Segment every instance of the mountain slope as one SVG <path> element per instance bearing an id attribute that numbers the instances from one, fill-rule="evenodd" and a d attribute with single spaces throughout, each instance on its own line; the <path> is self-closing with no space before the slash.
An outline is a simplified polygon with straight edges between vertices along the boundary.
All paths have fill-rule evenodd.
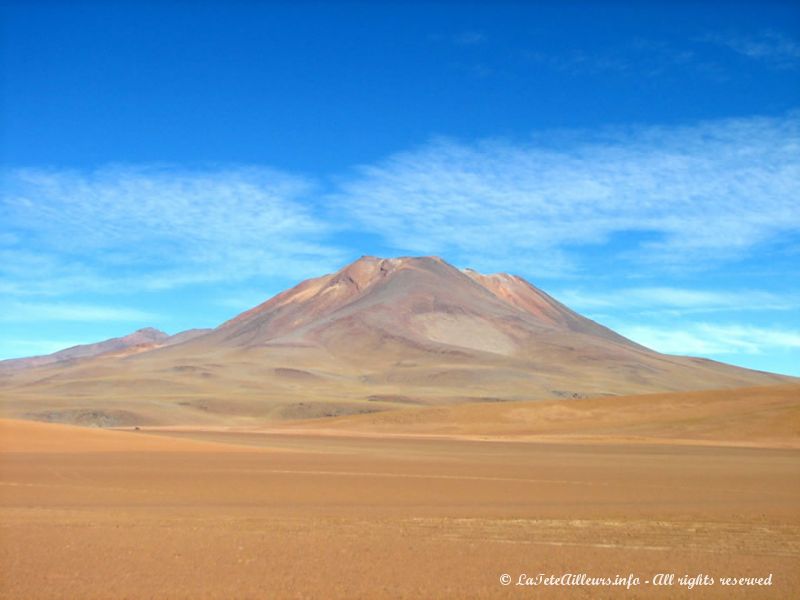
<path id="1" fill-rule="evenodd" d="M 435 257 L 383 259 L 366 256 L 333 274 L 305 281 L 208 332 L 188 336 L 175 344 L 161 339 L 147 345 L 0 374 L 0 396 L 4 416 L 106 424 L 147 423 L 259 423 L 269 419 L 314 417 L 377 411 L 407 406 L 649 393 L 789 383 L 794 378 L 743 369 L 703 359 L 664 355 L 641 346 L 580 315 L 522 279 L 508 274 L 484 275 L 468 270 L 462 271 Z"/>
<path id="2" fill-rule="evenodd" d="M 520 339 L 518 327 L 525 331 L 562 330 L 598 336 L 617 343 L 636 345 L 611 331 L 575 313 L 520 278 L 504 274 L 485 276 L 470 270 L 461 271 L 436 257 L 384 259 L 363 257 L 337 273 L 305 282 L 220 326 L 214 335 L 219 342 L 231 345 L 254 345 L 279 340 L 302 340 L 326 343 L 326 332 L 336 329 L 336 324 L 365 327 L 418 344 L 430 342 L 494 352 L 507 345 L 505 353 L 513 353 L 513 339 L 506 344 L 495 343 L 507 336 Z M 493 329 L 512 330 L 505 333 L 491 333 Z"/>

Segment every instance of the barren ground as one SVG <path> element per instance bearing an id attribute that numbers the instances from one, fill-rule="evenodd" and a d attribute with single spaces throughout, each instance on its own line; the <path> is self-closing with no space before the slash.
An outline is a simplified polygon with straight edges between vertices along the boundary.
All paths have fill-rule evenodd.
<path id="1" fill-rule="evenodd" d="M 800 451 L 793 448 L 603 442 L 399 437 L 326 432 L 158 431 L 104 431 L 4 420 L 0 426 L 0 598 L 71 598 L 496 598 L 566 597 L 573 598 L 790 598 L 800 596 Z M 644 582 L 658 573 L 744 577 L 773 575 L 771 588 L 687 588 L 641 586 L 630 589 L 501 586 L 500 575 L 584 573 L 593 576 L 638 575 Z"/>

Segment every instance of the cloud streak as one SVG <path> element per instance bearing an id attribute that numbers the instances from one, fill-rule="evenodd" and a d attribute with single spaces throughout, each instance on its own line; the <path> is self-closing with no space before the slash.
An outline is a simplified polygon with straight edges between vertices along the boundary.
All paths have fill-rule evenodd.
<path id="1" fill-rule="evenodd" d="M 765 31 L 756 35 L 728 34 L 713 34 L 705 37 L 704 40 L 724 47 L 746 57 L 763 62 L 777 68 L 792 68 L 800 65 L 800 43 L 784 34 L 774 31 Z"/>
<path id="2" fill-rule="evenodd" d="M 698 323 L 684 328 L 663 328 L 639 325 L 619 328 L 620 333 L 644 345 L 664 353 L 697 355 L 701 356 L 710 355 L 761 354 L 771 350 L 800 350 L 800 331 L 729 324 Z"/>
<path id="3" fill-rule="evenodd" d="M 361 167 L 330 201 L 366 228 L 383 236 L 398 251 L 417 253 L 443 253 L 465 264 L 492 268 L 513 262 L 529 275 L 563 275 L 586 266 L 592 248 L 606 248 L 617 260 L 658 270 L 668 267 L 697 267 L 746 257 L 755 247 L 790 240 L 800 228 L 800 114 L 795 113 L 779 118 L 750 118 L 702 123 L 678 128 L 641 127 L 594 136 L 571 134 L 521 143 L 486 141 L 471 144 L 441 139 L 416 150 L 394 155 L 379 163 Z M 614 244 L 621 236 L 627 240 L 618 250 Z"/>
<path id="4" fill-rule="evenodd" d="M 754 290 L 736 290 L 716 291 L 686 288 L 668 287 L 638 287 L 618 289 L 612 292 L 591 291 L 572 289 L 557 293 L 558 298 L 571 307 L 580 310 L 625 310 L 628 314 L 632 311 L 641 314 L 657 314 L 668 313 L 674 315 L 728 311 L 778 311 L 796 309 L 800 304 L 799 298 Z"/>
<path id="5" fill-rule="evenodd" d="M 7 294 L 62 294 L 71 291 L 159 290 L 199 283 L 245 280 L 252 277 L 294 272 L 305 276 L 340 261 L 341 251 L 321 242 L 335 227 L 314 215 L 306 197 L 315 189 L 308 180 L 265 169 L 247 168 L 195 171 L 148 167 L 111 167 L 89 172 L 30 169 L 4 173 L 0 215 L 6 229 L 0 243 L 0 288 Z"/>
<path id="6" fill-rule="evenodd" d="M 160 317 L 154 313 L 133 308 L 87 304 L 52 302 L 20 302 L 12 301 L 0 303 L 0 322 L 35 322 L 58 321 L 85 322 L 131 322 L 152 323 Z"/>
<path id="7" fill-rule="evenodd" d="M 455 44 L 462 45 L 474 45 L 483 43 L 487 41 L 487 36 L 481 32 L 468 30 L 470 31 L 464 31 L 453 36 L 452 39 Z"/>

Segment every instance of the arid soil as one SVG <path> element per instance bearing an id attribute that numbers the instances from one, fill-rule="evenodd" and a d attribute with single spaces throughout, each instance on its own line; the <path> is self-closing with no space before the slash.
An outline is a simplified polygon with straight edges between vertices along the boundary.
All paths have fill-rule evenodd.
<path id="1" fill-rule="evenodd" d="M 281 424 L 279 431 L 299 431 L 336 434 L 386 436 L 444 436 L 471 439 L 527 440 L 539 442 L 562 441 L 712 445 L 800 448 L 800 385 L 787 385 L 694 392 L 650 394 L 618 397 L 602 397 L 533 402 L 478 403 L 447 407 L 426 407 L 322 420 L 310 420 Z"/>
<path id="2" fill-rule="evenodd" d="M 624 443 L 611 436 L 586 441 L 489 438 L 427 437 L 414 432 L 392 436 L 352 427 L 265 432 L 187 429 L 182 431 L 109 431 L 7 420 L 0 424 L 0 597 L 10 599 L 225 598 L 794 598 L 800 594 L 800 451 L 762 441 L 749 448 L 715 444 Z M 583 573 L 593 577 L 638 576 L 641 584 L 631 588 L 516 586 L 520 575 Z M 719 577 L 765 577 L 772 574 L 771 587 L 721 587 Z M 714 576 L 718 583 L 688 590 L 678 577 Z M 659 573 L 675 573 L 673 586 L 656 587 L 645 583 Z M 502 574 L 510 574 L 512 585 L 501 585 Z"/>

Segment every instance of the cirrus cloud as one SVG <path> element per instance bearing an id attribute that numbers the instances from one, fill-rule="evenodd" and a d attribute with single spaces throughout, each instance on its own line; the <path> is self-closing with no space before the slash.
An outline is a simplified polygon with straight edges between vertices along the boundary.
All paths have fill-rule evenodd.
<path id="1" fill-rule="evenodd" d="M 611 291 L 569 289 L 558 293 L 557 297 L 571 307 L 581 310 L 623 310 L 628 314 L 666 314 L 679 315 L 693 313 L 733 312 L 748 311 L 783 311 L 797 309 L 800 304 L 800 298 L 794 295 L 779 294 L 758 290 L 727 290 L 721 291 L 661 286 L 653 287 L 622 288 Z"/>
<path id="2" fill-rule="evenodd" d="M 713 43 L 727 48 L 739 54 L 752 59 L 762 61 L 771 66 L 784 69 L 800 66 L 800 43 L 785 34 L 775 31 L 762 31 L 756 34 L 729 33 L 725 34 L 718 33 L 705 36 L 702 41 Z"/>
<path id="3" fill-rule="evenodd" d="M 620 327 L 620 333 L 644 345 L 664 353 L 700 355 L 759 354 L 775 349 L 794 350 L 800 349 L 800 331 L 735 324 L 696 323 L 682 328 L 664 328 L 640 325 Z"/>
<path id="4" fill-rule="evenodd" d="M 163 167 L 116 166 L 89 171 L 18 169 L 4 173 L 0 212 L 6 230 L 0 241 L 0 285 L 6 293 L 60 295 L 70 291 L 159 290 L 199 283 L 241 281 L 255 276 L 285 274 L 287 270 L 303 275 L 314 274 L 328 266 L 333 267 L 341 260 L 342 252 L 321 242 L 334 228 L 318 218 L 305 200 L 315 188 L 309 180 L 262 168 L 209 169 L 192 171 Z"/>
<path id="5" fill-rule="evenodd" d="M 160 317 L 156 314 L 138 309 L 125 307 L 56 302 L 33 302 L 1 301 L 0 306 L 0 322 L 31 322 L 54 321 L 89 322 L 113 322 L 117 323 L 136 322 L 152 322 Z"/>
<path id="6" fill-rule="evenodd" d="M 509 256 L 522 271 L 537 275 L 564 275 L 590 263 L 594 249 L 605 250 L 604 259 L 648 266 L 652 269 L 706 265 L 743 258 L 756 247 L 790 241 L 797 244 L 800 216 L 800 112 L 781 117 L 731 119 L 678 127 L 641 127 L 607 132 L 603 135 L 563 134 L 522 143 L 503 141 L 462 142 L 440 139 L 414 151 L 396 154 L 376 164 L 363 166 L 341 185 L 330 201 L 362 226 L 383 236 L 394 249 L 407 252 L 445 254 L 460 262 L 486 268 L 509 264 Z M 620 237 L 627 239 L 622 248 L 614 247 Z"/>

